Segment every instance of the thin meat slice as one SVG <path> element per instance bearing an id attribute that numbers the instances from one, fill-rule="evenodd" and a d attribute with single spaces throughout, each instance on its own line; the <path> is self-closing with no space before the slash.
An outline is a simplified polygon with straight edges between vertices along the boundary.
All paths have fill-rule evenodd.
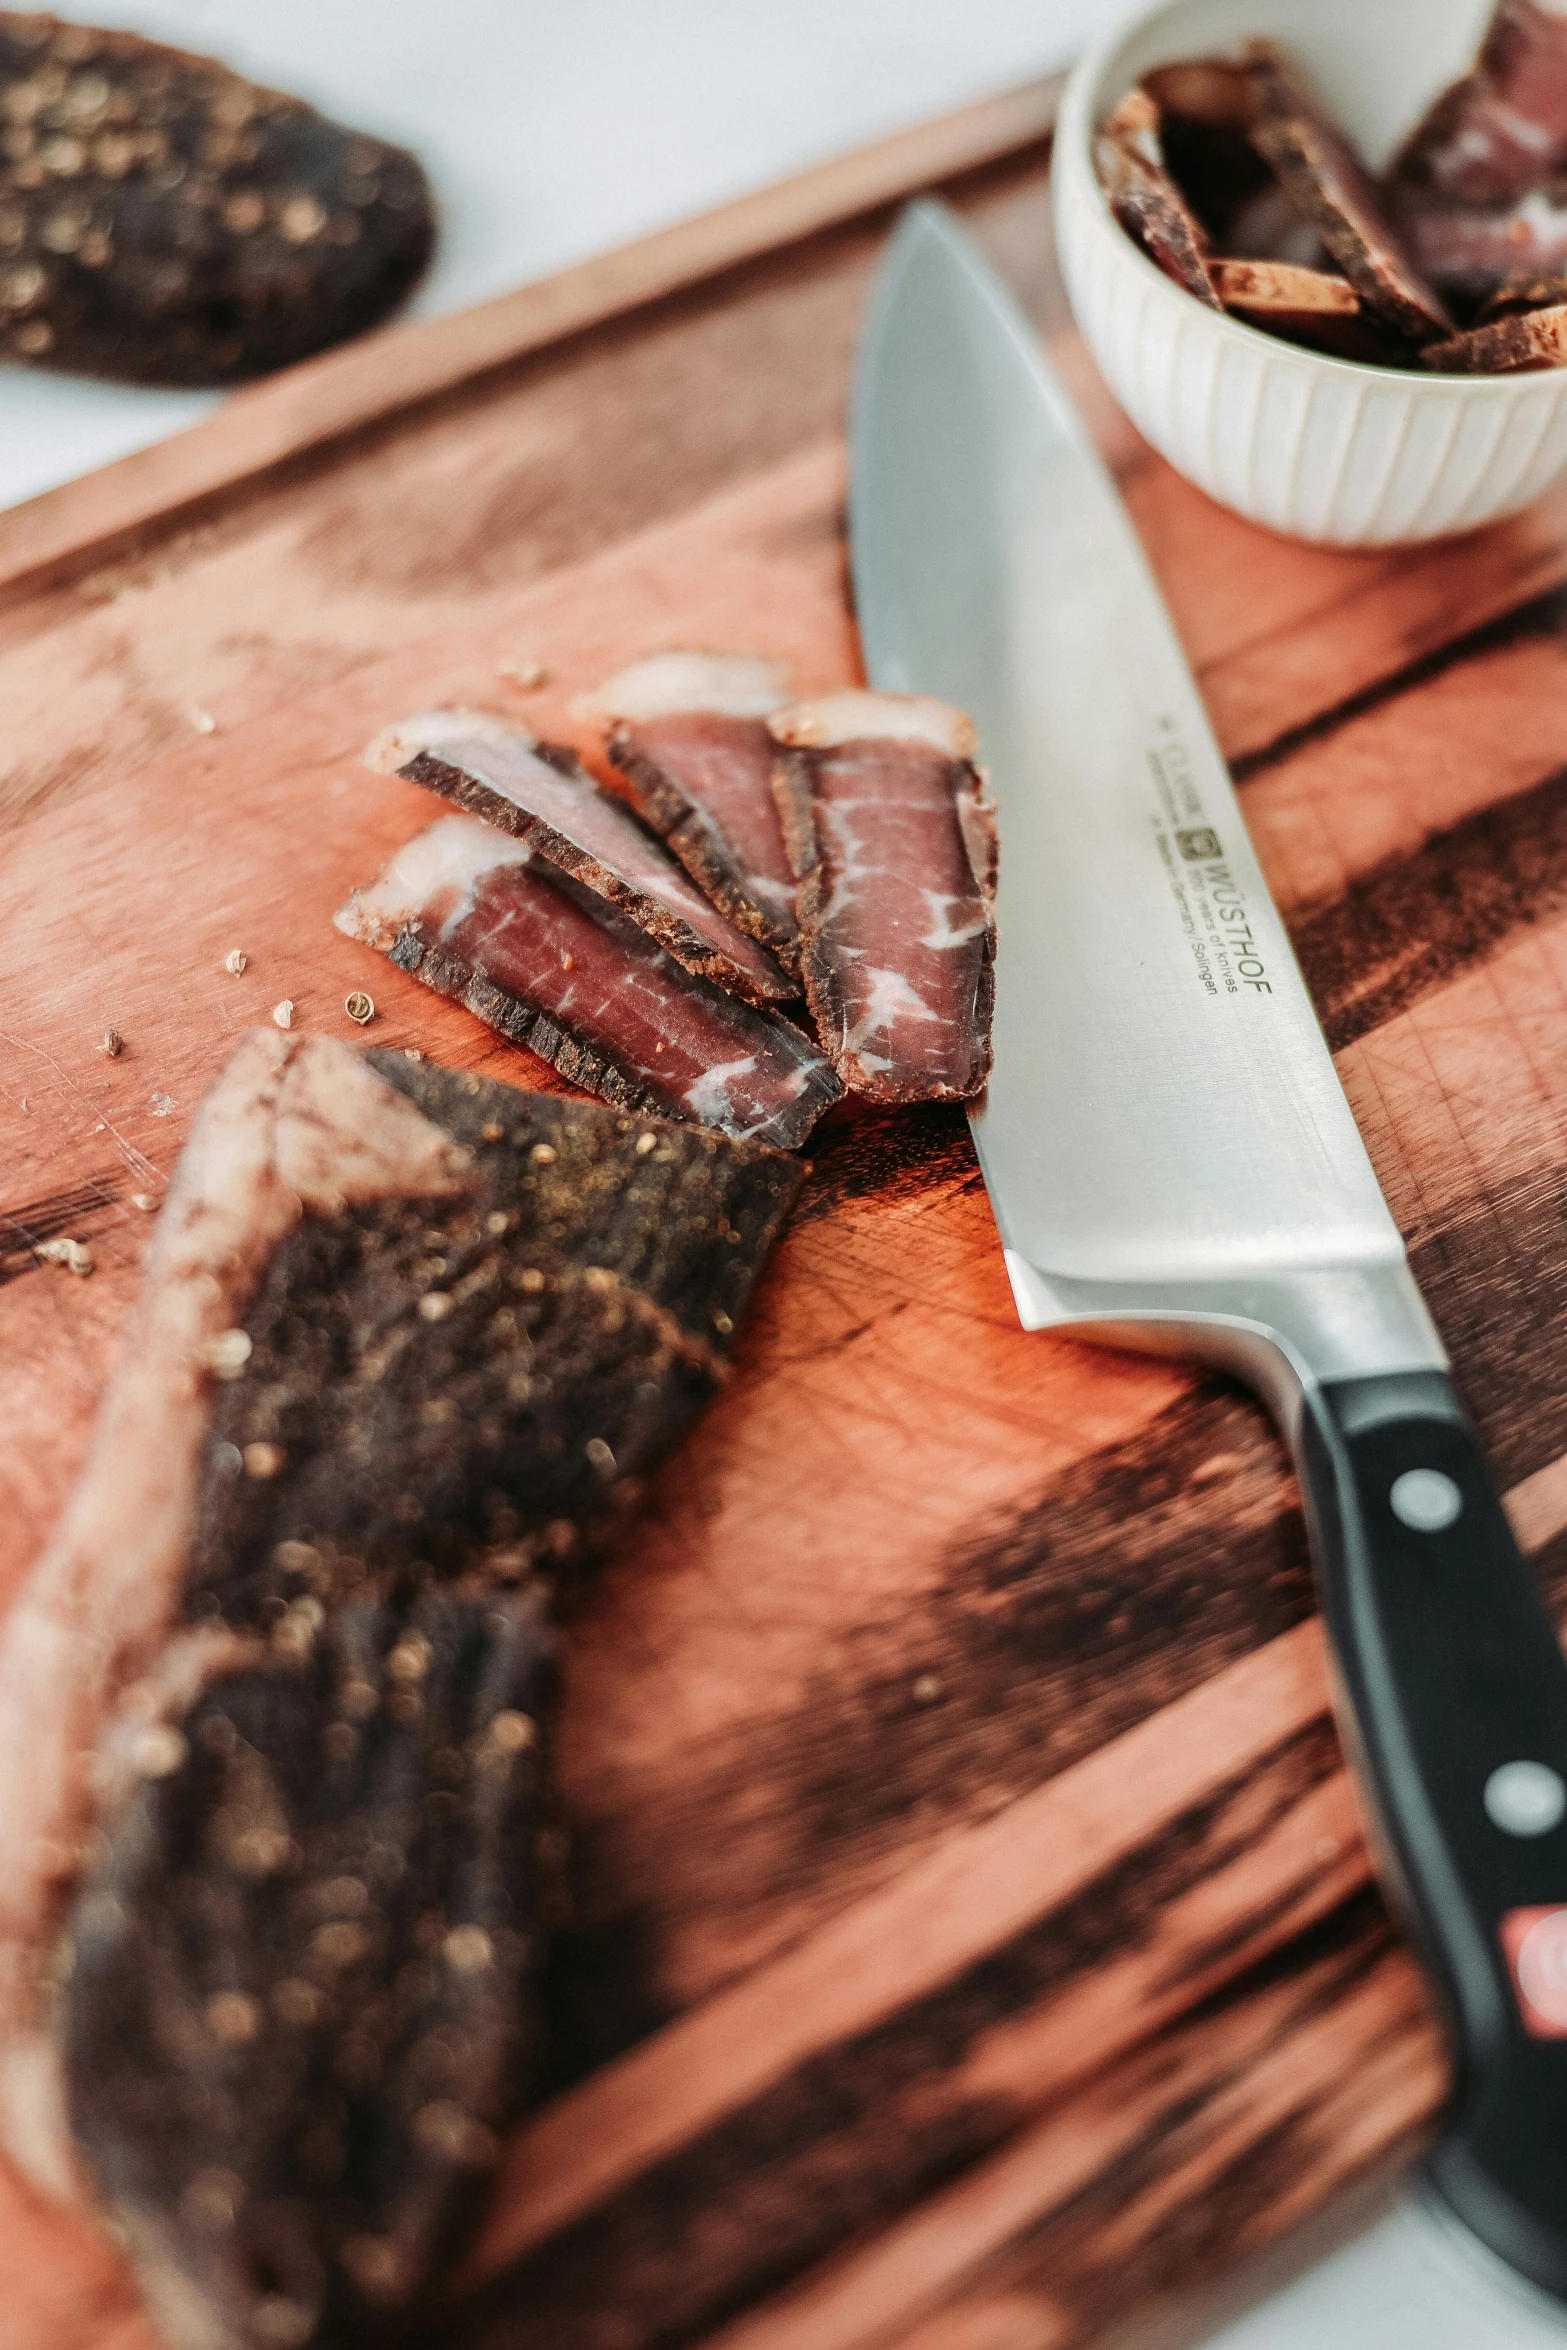
<path id="1" fill-rule="evenodd" d="M 806 996 L 828 1055 L 850 1089 L 884 1102 L 968 1097 L 982 1088 L 990 1069 L 997 844 L 994 808 L 972 759 L 975 731 L 960 711 L 930 698 L 847 691 L 779 713 L 769 724 L 783 751 L 775 778 L 799 891 Z"/>
<path id="2" fill-rule="evenodd" d="M 203 1106 L 158 1228 L 130 1346 L 74 1505 L 0 1631 L 1 2103 L 9 2141 L 35 2178 L 70 2185 L 65 2113 L 173 2350 L 301 2349 L 382 2335 L 448 2241 L 528 2086 L 551 1862 L 541 1797 L 553 1679 L 555 1588 L 724 1379 L 729 1343 L 802 1172 L 790 1158 L 715 1135 L 272 1031 L 247 1038 Z"/>
<path id="3" fill-rule="evenodd" d="M 789 1021 L 738 999 L 686 970 L 622 913 L 530 850 L 475 818 L 452 816 L 426 828 L 392 858 L 375 883 L 357 893 L 335 919 L 344 932 L 373 946 L 437 991 L 455 997 L 501 1033 L 541 1055 L 571 1081 L 629 1109 L 645 1108 L 795 1149 L 842 1088 L 817 1047 Z"/>
<path id="4" fill-rule="evenodd" d="M 1128 93 L 1105 122 L 1095 141 L 1095 162 L 1114 213 L 1123 228 L 1164 273 L 1211 308 L 1220 307 L 1208 270 L 1209 237 L 1167 166 L 1160 133 L 1160 109 L 1152 96 L 1141 86 Z"/>
<path id="5" fill-rule="evenodd" d="M 1270 45 L 1258 42 L 1247 52 L 1259 106 L 1250 136 L 1299 210 L 1313 223 L 1340 270 L 1360 294 L 1368 311 L 1404 340 L 1416 346 L 1451 335 L 1454 326 L 1440 298 L 1404 250 L 1366 172 L 1337 128 L 1327 119 L 1289 65 Z"/>
<path id="6" fill-rule="evenodd" d="M 383 731 L 366 749 L 366 763 L 380 772 L 397 772 L 508 833 L 627 915 L 684 967 L 758 1004 L 789 998 L 797 988 L 767 951 L 707 902 L 660 845 L 620 802 L 599 788 L 570 751 L 540 743 L 523 724 L 480 711 L 456 709 L 419 714 Z"/>
<path id="7" fill-rule="evenodd" d="M 774 745 L 764 719 L 791 700 L 787 667 L 750 656 L 673 652 L 650 657 L 624 669 L 572 705 L 576 714 L 605 723 L 607 756 L 622 775 L 636 811 L 656 830 L 706 896 L 740 929 L 766 947 L 794 980 L 799 978 L 799 936 L 795 913 L 795 883 L 771 786 Z"/>
<path id="8" fill-rule="evenodd" d="M 1394 180 L 1466 206 L 1503 207 L 1567 170 L 1567 12 L 1528 0 L 1499 0 L 1474 68 L 1439 97 L 1403 148 L 1391 172 Z"/>

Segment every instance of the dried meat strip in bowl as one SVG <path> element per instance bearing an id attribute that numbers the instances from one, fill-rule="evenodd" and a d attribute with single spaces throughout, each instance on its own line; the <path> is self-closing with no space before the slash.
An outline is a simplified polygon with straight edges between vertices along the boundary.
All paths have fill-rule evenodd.
<path id="1" fill-rule="evenodd" d="M 1567 173 L 1567 12 L 1528 0 L 1499 0 L 1474 68 L 1439 97 L 1398 155 L 1390 176 L 1396 182 L 1466 206 L 1505 208 L 1543 183 Z"/>
<path id="2" fill-rule="evenodd" d="M 1115 216 L 1131 238 L 1171 278 L 1209 307 L 1220 307 L 1208 270 L 1209 236 L 1168 168 L 1161 140 L 1159 105 L 1147 91 L 1137 87 L 1123 99 L 1105 122 L 1095 142 L 1095 163 Z"/>
<path id="3" fill-rule="evenodd" d="M 1548 280 L 1567 273 L 1567 180 L 1558 180 L 1531 190 L 1509 205 L 1497 208 L 1450 202 L 1421 187 L 1395 186 L 1388 191 L 1389 208 L 1408 252 L 1424 275 L 1453 303 L 1470 308 L 1485 303 L 1511 284 Z"/>
<path id="4" fill-rule="evenodd" d="M 786 999 L 798 991 L 773 957 L 704 899 L 660 845 L 621 803 L 599 788 L 570 751 L 540 743 L 526 726 L 482 711 L 453 709 L 418 714 L 383 731 L 366 750 L 366 763 L 379 772 L 397 772 L 526 843 L 538 855 L 630 917 L 684 967 L 757 1004 Z"/>
<path id="5" fill-rule="evenodd" d="M 556 1582 L 723 1381 L 728 1344 L 801 1175 L 796 1161 L 715 1135 L 271 1031 L 247 1037 L 203 1105 L 155 1235 L 130 1344 L 73 1505 L 0 1631 L 0 2118 L 21 2161 L 55 2190 L 69 2188 L 74 2138 L 176 2350 L 376 2339 L 438 2256 L 527 2086 L 550 1849 L 541 1836 Z"/>
<path id="6" fill-rule="evenodd" d="M 628 1108 L 646 1108 L 790 1148 L 797 1147 L 842 1088 L 820 1050 L 791 1022 L 695 976 L 620 910 L 525 845 L 474 817 L 451 816 L 418 833 L 335 917 L 340 930 L 380 950 L 427 985 L 460 1001 L 511 1040 L 539 1054 L 572 1082 Z"/>
<path id="7" fill-rule="evenodd" d="M 1388 336 L 1366 321 L 1360 296 L 1345 278 L 1296 264 L 1276 261 L 1221 258 L 1212 263 L 1213 280 L 1225 309 L 1258 327 L 1304 346 L 1359 361 L 1396 363 L 1399 352 Z"/>
<path id="8" fill-rule="evenodd" d="M 1407 255 L 1370 179 L 1343 136 L 1321 111 L 1292 68 L 1268 43 L 1255 43 L 1247 55 L 1259 106 L 1250 135 L 1300 212 L 1313 223 L 1340 270 L 1359 293 L 1367 311 L 1408 344 L 1416 346 L 1450 336 L 1455 328 L 1438 294 Z"/>
<path id="9" fill-rule="evenodd" d="M 972 759 L 975 731 L 963 713 L 932 698 L 848 691 L 785 710 L 768 723 L 782 749 L 775 780 L 799 887 L 806 996 L 824 1046 L 847 1086 L 880 1101 L 967 1098 L 982 1088 L 990 1068 L 995 936 L 993 909 L 997 856 L 994 808 Z"/>
<path id="10" fill-rule="evenodd" d="M 1422 363 L 1432 370 L 1449 373 L 1494 375 L 1539 372 L 1567 365 L 1567 303 L 1548 307 L 1525 309 L 1495 318 L 1447 341 L 1427 347 L 1421 354 Z"/>
<path id="11" fill-rule="evenodd" d="M 657 831 L 707 897 L 740 929 L 763 945 L 797 982 L 799 974 L 799 935 L 795 912 L 795 882 L 771 785 L 774 745 L 764 720 L 792 699 L 785 666 L 746 655 L 668 652 L 633 663 L 572 704 L 575 713 L 608 725 L 606 748 L 639 814 Z"/>

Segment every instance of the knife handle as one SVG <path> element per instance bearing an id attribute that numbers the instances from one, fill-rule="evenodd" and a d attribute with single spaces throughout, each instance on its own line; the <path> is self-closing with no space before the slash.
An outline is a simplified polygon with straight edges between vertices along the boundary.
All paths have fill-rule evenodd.
<path id="1" fill-rule="evenodd" d="M 1343 1730 L 1356 1758 L 1386 1879 L 1444 2004 L 1455 2061 L 1455 2096 L 1446 2131 L 1427 2161 L 1433 2183 L 1479 2238 L 1544 2289 L 1567 2299 L 1567 1664 L 1536 1583 L 1519 1552 L 1465 1415 L 1447 1378 L 1423 1372 L 1326 1385 L 1309 1400 L 1300 1442 L 1302 1478 L 1313 1523 L 1319 1588 L 1337 1677 Z"/>

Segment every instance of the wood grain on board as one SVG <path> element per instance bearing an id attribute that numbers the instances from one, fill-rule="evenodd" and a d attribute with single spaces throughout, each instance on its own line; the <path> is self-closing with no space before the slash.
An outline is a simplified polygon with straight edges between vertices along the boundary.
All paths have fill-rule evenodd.
<path id="1" fill-rule="evenodd" d="M 1268 1422 L 1223 1381 L 1018 1330 L 962 1117 L 844 1110 L 818 1132 L 811 1179 L 743 1339 L 734 1382 L 654 1493 L 573 1626 L 560 1762 L 575 1904 L 554 1964 L 549 2092 L 511 2150 L 464 2272 L 441 2292 L 441 2339 L 490 2350 L 1082 2350 L 1429 2125 L 1443 2069 L 1416 1981 L 1375 1897 L 1331 1726 L 1296 1493 Z M 856 676 L 841 530 L 841 416 L 854 336 L 887 215 L 821 228 L 807 239 L 583 331 L 336 439 L 327 458 L 241 482 L 104 561 L 16 592 L 0 620 L 0 1167 L 0 1593 L 23 1572 L 78 1467 L 158 1195 L 201 1091 L 241 1028 L 288 995 L 300 1026 L 348 1036 L 344 995 L 370 987 L 378 1037 L 526 1082 L 547 1074 L 330 928 L 340 898 L 429 815 L 418 791 L 355 765 L 374 726 L 433 699 L 487 700 L 570 737 L 569 697 L 616 664 L 670 642 L 745 646 L 791 658 L 807 690 Z M 1222 514 L 1153 457 L 1113 411 L 1072 335 L 1050 261 L 1045 162 L 1036 144 L 950 191 L 1033 311 L 1101 435 L 1183 629 L 1362 1125 L 1529 1550 L 1567 1604 L 1567 733 L 1567 500 L 1458 546 L 1363 556 L 1292 547 Z M 8 2350 L 152 2350 L 111 2245 L 0 2176 Z M 92 1244 L 90 1280 L 35 1263 L 32 1242 L 65 1231 Z"/>

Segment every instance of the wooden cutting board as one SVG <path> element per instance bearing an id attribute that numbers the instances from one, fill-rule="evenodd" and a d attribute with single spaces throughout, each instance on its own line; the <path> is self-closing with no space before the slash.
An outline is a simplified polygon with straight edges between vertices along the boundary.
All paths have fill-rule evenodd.
<path id="1" fill-rule="evenodd" d="M 811 1181 L 745 1334 L 733 1385 L 668 1471 L 572 1631 L 561 1769 L 575 1907 L 554 1966 L 551 2092 L 512 2150 L 443 2339 L 486 2350 L 1072 2350 L 1269 2232 L 1431 2118 L 1443 2075 L 1419 1988 L 1376 1899 L 1329 1721 L 1298 1504 L 1283 1452 L 1258 1409 L 1223 1381 L 1018 1330 L 962 1117 L 845 1112 L 819 1130 Z M 1053 93 L 1037 86 L 452 323 L 400 330 L 251 392 L 184 438 L 0 520 L 0 1589 L 14 1588 L 79 1467 L 160 1192 L 201 1092 L 242 1028 L 288 996 L 300 1028 L 350 1037 L 343 998 L 368 986 L 380 1007 L 371 1035 L 526 1084 L 544 1072 L 330 927 L 344 894 L 430 814 L 424 795 L 355 765 L 374 727 L 430 700 L 486 701 L 576 741 L 567 700 L 616 664 L 673 642 L 787 655 L 809 691 L 857 676 L 843 546 L 841 417 L 856 328 L 895 197 L 940 180 L 1029 305 L 1094 423 L 1169 594 L 1372 1152 L 1528 1548 L 1561 1598 L 1567 1558 L 1567 500 L 1456 546 L 1345 555 L 1275 541 L 1214 508 L 1147 451 L 1109 404 L 1071 332 L 1051 260 L 1045 139 Z M 153 2338 L 108 2239 L 0 2177 L 5 2350 L 149 2350 Z M 36 1263 L 33 1243 L 63 1233 L 91 1245 L 89 1279 Z"/>

